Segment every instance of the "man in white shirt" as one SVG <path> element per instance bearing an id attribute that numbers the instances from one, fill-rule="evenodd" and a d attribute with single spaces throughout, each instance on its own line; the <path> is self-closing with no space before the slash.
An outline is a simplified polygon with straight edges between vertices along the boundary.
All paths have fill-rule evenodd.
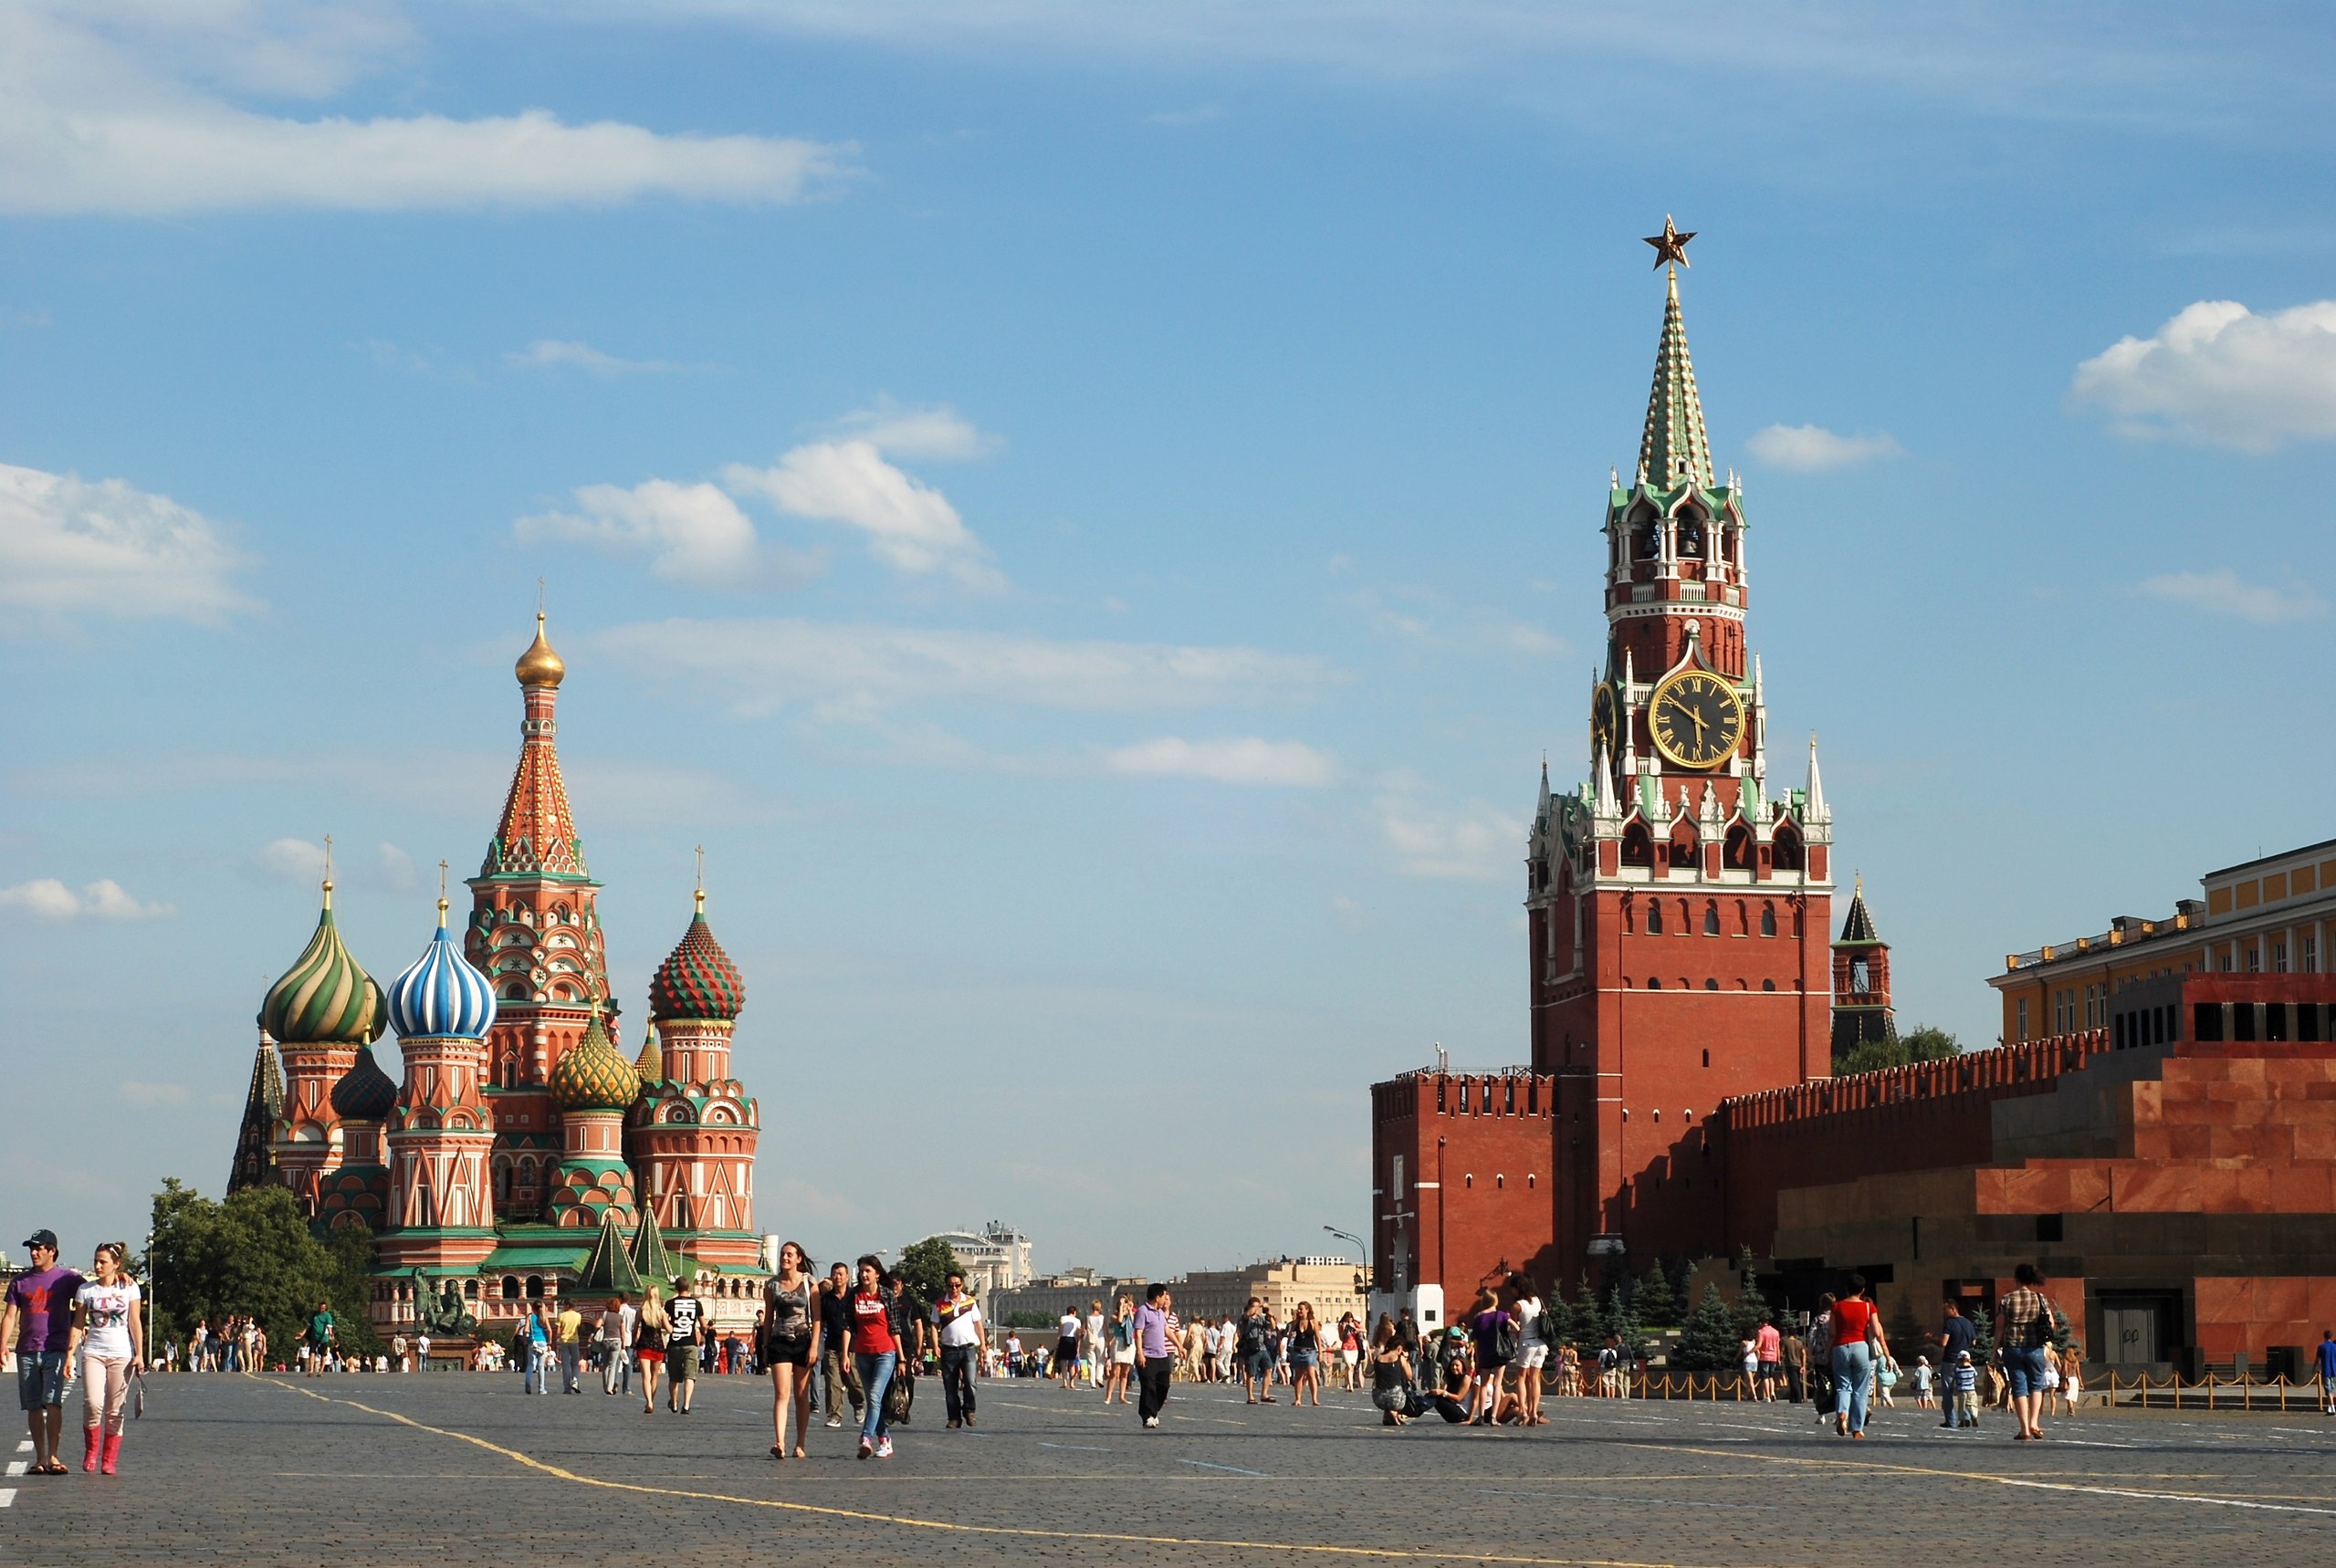
<path id="1" fill-rule="evenodd" d="M 1087 1384 L 1092 1388 L 1100 1388 L 1104 1379 L 1105 1354 L 1105 1321 L 1101 1301 L 1092 1301 L 1084 1326 L 1084 1357 L 1087 1368 Z"/>
<path id="2" fill-rule="evenodd" d="M 1081 1319 L 1074 1307 L 1066 1306 L 1060 1321 L 1057 1343 L 1054 1350 L 1052 1367 L 1060 1386 L 1067 1391 L 1077 1366 L 1077 1352 L 1083 1326 Z"/>
<path id="3" fill-rule="evenodd" d="M 415 1343 L 417 1354 L 417 1369 L 423 1372 L 428 1372 L 432 1340 L 430 1335 L 425 1332 L 417 1336 Z"/>
<path id="4" fill-rule="evenodd" d="M 940 1369 L 949 1429 L 975 1426 L 975 1377 L 986 1347 L 986 1322 L 977 1301 L 965 1290 L 963 1273 L 952 1270 L 947 1276 L 945 1294 L 934 1308 L 934 1319 L 938 1328 Z"/>

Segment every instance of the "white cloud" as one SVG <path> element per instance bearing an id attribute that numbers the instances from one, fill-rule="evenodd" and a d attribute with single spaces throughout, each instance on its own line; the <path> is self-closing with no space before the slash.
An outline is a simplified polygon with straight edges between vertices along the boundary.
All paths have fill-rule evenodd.
<path id="1" fill-rule="evenodd" d="M 2079 367 L 2069 392 L 2071 402 L 2101 405 L 2119 434 L 2136 438 L 2171 438 L 2254 452 L 2269 451 L 2290 441 L 2336 439 L 2336 301 L 2325 300 L 2260 316 L 2236 301 L 2202 301 L 2184 308 L 2149 339 L 2125 338 Z"/>
<path id="2" fill-rule="evenodd" d="M 746 204 L 792 202 L 844 172 L 850 148 L 785 137 L 664 134 L 614 120 L 569 125 L 543 109 L 466 120 L 441 116 L 291 119 L 251 111 L 216 89 L 329 95 L 402 47 L 403 24 L 303 26 L 312 8 L 246 5 L 120 7 L 124 26 L 65 5 L 17 4 L 0 10 L 10 40 L 0 55 L 0 212 L 152 214 L 285 206 L 370 211 L 613 204 L 655 196 Z"/>
<path id="3" fill-rule="evenodd" d="M 691 367 L 664 361 L 626 359 L 605 352 L 587 343 L 571 340 L 537 340 L 522 350 L 505 353 L 506 363 L 520 369 L 578 369 L 604 378 L 629 374 L 682 371 Z"/>
<path id="4" fill-rule="evenodd" d="M 0 908 L 16 908 L 42 920 L 97 919 L 120 921 L 137 921 L 168 917 L 176 912 L 167 904 L 141 902 L 112 879 L 101 879 L 84 885 L 78 893 L 58 879 L 40 879 L 0 889 Z"/>
<path id="5" fill-rule="evenodd" d="M 526 543 L 583 543 L 613 552 L 649 554 L 651 572 L 659 578 L 697 587 L 739 589 L 798 582 L 816 574 L 822 566 L 818 556 L 761 542 L 752 522 L 724 490 L 711 484 L 651 480 L 628 489 L 606 484 L 581 486 L 574 493 L 577 510 L 523 517 L 514 522 L 514 537 Z"/>
<path id="6" fill-rule="evenodd" d="M 979 429 L 947 404 L 921 408 L 903 405 L 889 398 L 880 398 L 869 408 L 856 411 L 836 422 L 835 430 L 844 435 L 867 441 L 889 456 L 932 460 L 969 459 L 989 455 L 1003 445 L 1001 438 Z"/>
<path id="7" fill-rule="evenodd" d="M 410 854 L 395 844 L 384 841 L 377 847 L 377 874 L 386 886 L 398 891 L 411 890 L 416 883 L 415 866 Z"/>
<path id="8" fill-rule="evenodd" d="M 749 712 L 768 713 L 799 701 L 834 715 L 877 712 L 921 700 L 973 698 L 1072 710 L 1144 711 L 1274 700 L 1303 694 L 1337 678 L 1336 670 L 1315 658 L 1243 648 L 1051 640 L 986 632 L 817 622 L 790 619 L 714 621 L 677 619 L 618 627 L 596 640 L 606 653 L 727 697 Z"/>
<path id="9" fill-rule="evenodd" d="M 777 466 L 764 470 L 736 464 L 724 470 L 725 483 L 734 491 L 759 494 L 788 514 L 852 526 L 866 535 L 872 552 L 893 568 L 917 575 L 944 570 L 969 587 L 991 591 L 1004 587 L 1004 578 L 988 562 L 987 552 L 941 492 L 920 483 L 886 461 L 875 441 L 863 436 L 839 441 L 805 444 L 785 453 Z"/>
<path id="10" fill-rule="evenodd" d="M 1902 448 L 1895 438 L 1885 433 L 1842 435 L 1815 424 L 1794 426 L 1772 424 L 1754 434 L 1745 443 L 1755 457 L 1772 466 L 1799 472 L 1825 471 L 1902 455 Z"/>
<path id="11" fill-rule="evenodd" d="M 1419 779 L 1399 773 L 1388 779 L 1373 804 L 1382 834 L 1406 873 L 1422 878 L 1490 880 L 1509 873 L 1522 862 L 1527 829 L 1524 822 L 1482 801 L 1457 808 L 1433 807 L 1421 800 L 1426 789 Z"/>
<path id="12" fill-rule="evenodd" d="M 262 846 L 255 857 L 259 868 L 271 877 L 299 883 L 316 883 L 323 879 L 326 862 L 326 852 L 322 846 L 307 841 L 288 837 L 275 840 Z"/>
<path id="13" fill-rule="evenodd" d="M 0 607 L 55 617 L 93 612 L 123 618 L 169 618 L 208 625 L 254 605 L 230 581 L 241 561 L 215 523 L 162 496 L 137 490 L 118 478 L 87 483 L 76 476 L 0 464 Z"/>
<path id="14" fill-rule="evenodd" d="M 1300 742 L 1276 742 L 1252 737 L 1193 742 L 1178 737 L 1165 737 L 1110 751 L 1105 762 L 1113 771 L 1128 774 L 1192 777 L 1232 784 L 1306 787 L 1329 783 L 1336 770 L 1332 758 Z"/>
<path id="15" fill-rule="evenodd" d="M 2317 619 L 2327 612 L 2327 603 L 2307 585 L 2297 583 L 2284 589 L 2244 582 L 2232 569 L 2221 569 L 2211 571 L 2161 574 L 2145 580 L 2136 586 L 2142 593 L 2185 604 L 2211 613 L 2229 615 L 2263 625 Z"/>

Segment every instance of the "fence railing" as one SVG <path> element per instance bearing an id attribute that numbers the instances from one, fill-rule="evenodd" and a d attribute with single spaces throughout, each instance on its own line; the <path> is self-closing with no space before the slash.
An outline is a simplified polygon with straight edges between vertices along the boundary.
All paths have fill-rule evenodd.
<path id="1" fill-rule="evenodd" d="M 2081 1402 L 2111 1407 L 2227 1412 L 2316 1412 L 2323 1408 L 2328 1396 L 2318 1378 L 2249 1378 L 2212 1375 L 2198 1380 L 2113 1373 L 2083 1385 Z M 1738 1371 L 1696 1372 L 1650 1369 L 1603 1381 L 1594 1366 L 1586 1369 L 1577 1390 L 1561 1388 L 1553 1374 L 1548 1384 L 1555 1392 L 1650 1399 L 1702 1399 L 1752 1403 L 1759 1398 L 1757 1381 Z M 1901 1378 L 1896 1391 L 1913 1396 L 1912 1377 Z M 1780 1394 L 1786 1381 L 1777 1379 Z"/>

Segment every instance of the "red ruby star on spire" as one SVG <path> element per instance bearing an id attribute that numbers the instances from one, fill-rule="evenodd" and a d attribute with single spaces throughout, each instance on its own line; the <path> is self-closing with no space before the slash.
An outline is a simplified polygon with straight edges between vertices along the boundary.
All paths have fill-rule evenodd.
<path id="1" fill-rule="evenodd" d="M 1681 267 L 1690 266 L 1685 248 L 1687 243 L 1695 237 L 1695 231 L 1681 232 L 1677 230 L 1671 215 L 1667 214 L 1662 235 L 1645 237 L 1643 241 L 1655 248 L 1657 254 L 1654 266 L 1659 268 L 1670 262 Z"/>

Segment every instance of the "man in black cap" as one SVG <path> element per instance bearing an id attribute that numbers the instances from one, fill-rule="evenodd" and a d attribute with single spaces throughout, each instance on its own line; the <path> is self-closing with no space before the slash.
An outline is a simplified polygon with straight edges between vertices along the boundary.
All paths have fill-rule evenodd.
<path id="1" fill-rule="evenodd" d="M 31 1474 L 62 1475 L 69 1472 L 57 1453 L 63 1425 L 62 1406 L 68 1369 L 68 1351 L 75 1295 L 85 1281 L 76 1271 L 58 1267 L 58 1239 L 52 1230 L 38 1229 L 24 1244 L 30 1255 L 31 1270 L 10 1283 L 0 1309 L 0 1345 L 13 1342 L 17 1360 L 20 1405 L 25 1413 L 35 1452 Z"/>

